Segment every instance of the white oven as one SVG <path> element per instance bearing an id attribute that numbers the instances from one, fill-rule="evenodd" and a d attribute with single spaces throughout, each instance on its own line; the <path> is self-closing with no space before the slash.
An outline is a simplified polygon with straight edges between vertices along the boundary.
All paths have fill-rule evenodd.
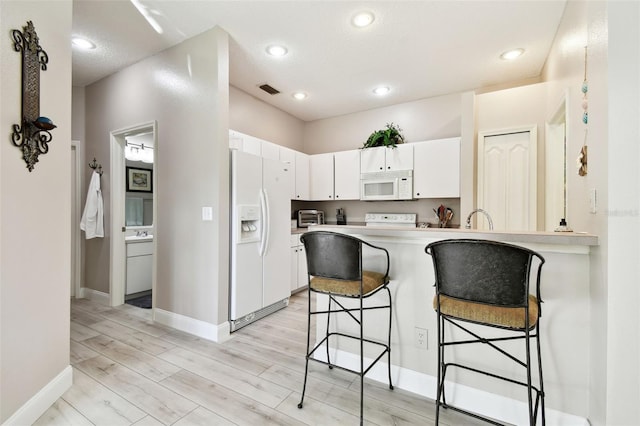
<path id="1" fill-rule="evenodd" d="M 371 173 L 365 173 L 361 174 L 361 200 L 367 201 L 382 200 L 409 200 L 413 198 L 413 170 L 402 170 L 400 171 L 390 171 Z"/>

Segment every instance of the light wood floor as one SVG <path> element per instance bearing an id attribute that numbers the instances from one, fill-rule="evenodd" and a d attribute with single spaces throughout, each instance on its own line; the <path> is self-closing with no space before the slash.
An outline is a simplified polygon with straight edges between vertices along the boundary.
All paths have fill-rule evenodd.
<path id="1" fill-rule="evenodd" d="M 357 425 L 359 421 L 359 378 L 353 374 L 310 362 L 310 375 L 303 409 L 297 409 L 303 380 L 306 327 L 307 293 L 303 291 L 292 297 L 288 307 L 234 333 L 229 341 L 218 344 L 157 324 L 150 320 L 150 311 L 128 305 L 109 308 L 84 299 L 71 300 L 71 364 L 74 370 L 74 385 L 34 424 L 39 425 L 207 425 Z M 399 389 L 389 390 L 387 385 L 367 380 L 365 387 L 365 424 L 380 425 L 419 425 L 434 424 L 434 404 L 430 400 Z M 479 424 L 472 419 L 446 411 L 441 417 L 441 424 L 454 425 Z"/>

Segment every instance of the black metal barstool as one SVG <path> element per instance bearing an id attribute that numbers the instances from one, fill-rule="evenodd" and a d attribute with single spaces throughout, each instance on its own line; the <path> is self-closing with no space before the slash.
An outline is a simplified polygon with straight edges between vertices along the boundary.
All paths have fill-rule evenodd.
<path id="1" fill-rule="evenodd" d="M 451 409 L 494 424 L 500 424 L 494 420 L 446 403 L 445 386 L 445 376 L 448 368 L 455 367 L 526 387 L 527 393 L 529 425 L 535 425 L 540 411 L 542 424 L 545 425 L 544 393 L 540 347 L 540 336 L 539 320 L 541 316 L 540 276 L 544 258 L 534 251 L 522 247 L 494 241 L 462 239 L 438 241 L 427 245 L 425 251 L 433 258 L 436 294 L 432 303 L 437 314 L 438 354 L 438 379 L 436 405 L 436 425 L 439 421 L 440 407 Z M 466 363 L 446 362 L 445 351 L 446 346 L 472 344 L 479 343 L 487 345 L 526 369 L 526 382 L 487 371 L 482 371 Z M 525 361 L 497 343 L 523 339 L 525 344 Z M 481 337 L 477 328 L 473 329 L 464 323 L 471 323 L 509 331 L 498 337 Z M 538 364 L 538 387 L 532 384 L 530 339 L 535 339 Z M 449 324 L 471 336 L 468 341 L 457 338 L 445 339 L 444 324 Z M 530 294 L 530 280 L 532 269 L 536 277 L 535 295 Z"/>
<path id="2" fill-rule="evenodd" d="M 393 390 L 391 378 L 391 329 L 392 307 L 391 293 L 388 287 L 389 279 L 389 255 L 386 249 L 374 246 L 355 237 L 327 231 L 315 231 L 304 234 L 301 238 L 306 250 L 309 284 L 307 342 L 305 376 L 301 399 L 298 408 L 302 408 L 306 389 L 309 361 L 311 360 L 360 375 L 360 424 L 363 424 L 363 411 L 364 377 L 377 361 L 387 354 L 389 386 Z M 337 336 L 358 340 L 360 345 L 360 370 L 354 370 L 333 364 L 329 356 L 329 338 Z M 386 344 L 363 337 L 363 312 L 377 309 L 389 309 L 389 321 L 388 338 Z M 359 325 L 359 335 L 355 336 L 336 331 L 330 332 L 330 322 L 331 314 L 344 313 Z M 378 251 L 386 258 L 386 264 L 382 265 L 383 273 L 363 269 L 363 245 Z M 327 327 L 325 337 L 310 350 L 311 315 L 327 314 Z M 329 297 L 328 309 L 312 311 L 311 292 L 325 294 Z M 388 297 L 388 304 L 372 306 L 364 306 L 363 301 L 382 290 L 386 290 Z M 380 347 L 382 351 L 365 369 L 364 360 L 364 343 Z M 324 344 L 326 347 L 327 362 L 313 357 L 313 353 Z M 337 298 L 359 299 L 359 305 L 355 308 L 347 308 Z"/>

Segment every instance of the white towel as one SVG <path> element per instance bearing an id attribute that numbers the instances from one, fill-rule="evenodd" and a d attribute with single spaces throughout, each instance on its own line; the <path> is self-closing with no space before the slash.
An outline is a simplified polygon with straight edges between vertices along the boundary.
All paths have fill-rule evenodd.
<path id="1" fill-rule="evenodd" d="M 80 229 L 85 231 L 86 240 L 97 237 L 104 237 L 103 212 L 103 202 L 100 185 L 100 176 L 98 172 L 94 170 L 90 183 L 85 206 L 80 225 Z"/>

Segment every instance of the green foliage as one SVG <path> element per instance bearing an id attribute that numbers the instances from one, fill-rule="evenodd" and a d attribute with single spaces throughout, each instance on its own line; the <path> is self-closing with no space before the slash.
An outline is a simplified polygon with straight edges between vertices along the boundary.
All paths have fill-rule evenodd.
<path id="1" fill-rule="evenodd" d="M 368 148 L 381 146 L 394 147 L 398 144 L 404 143 L 404 138 L 401 132 L 401 128 L 393 123 L 387 123 L 385 129 L 377 130 L 372 133 L 364 144 L 362 148 Z"/>

